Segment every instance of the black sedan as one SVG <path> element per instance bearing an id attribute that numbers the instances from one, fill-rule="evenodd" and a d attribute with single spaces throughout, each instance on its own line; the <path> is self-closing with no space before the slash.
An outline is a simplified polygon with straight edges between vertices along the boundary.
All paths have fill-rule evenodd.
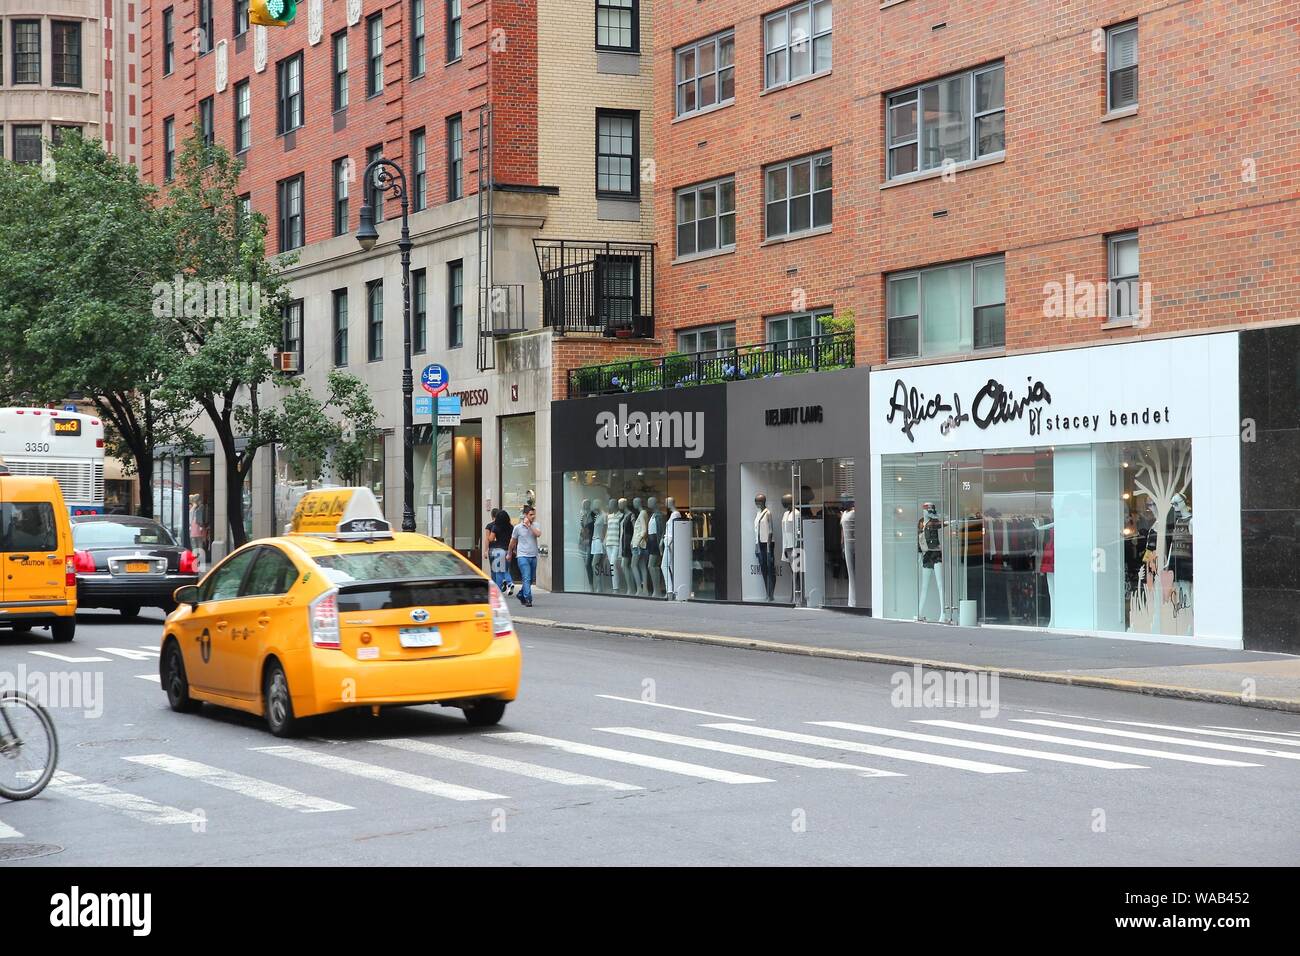
<path id="1" fill-rule="evenodd" d="M 115 515 L 84 515 L 71 517 L 75 553 L 73 559 L 77 583 L 78 609 L 101 608 L 118 609 L 125 618 L 137 617 L 142 607 L 157 607 L 169 612 L 174 606 L 173 593 L 178 587 L 196 583 L 199 577 L 199 557 L 176 541 L 167 529 L 149 518 Z"/>

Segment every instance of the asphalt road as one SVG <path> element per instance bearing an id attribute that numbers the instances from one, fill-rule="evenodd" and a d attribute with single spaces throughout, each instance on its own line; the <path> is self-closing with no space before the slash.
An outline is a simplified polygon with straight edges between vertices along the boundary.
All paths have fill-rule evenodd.
<path id="1" fill-rule="evenodd" d="M 37 674 L 64 674 L 64 697 L 75 687 L 83 699 L 53 701 L 61 748 L 60 778 L 33 801 L 0 805 L 0 860 L 12 865 L 502 864 L 603 865 L 891 864 L 1214 865 L 1293 864 L 1300 856 L 1300 720 L 1284 713 L 1009 680 L 984 687 L 983 706 L 950 706 L 919 689 L 900 702 L 895 667 L 524 627 L 525 666 L 521 695 L 499 727 L 472 731 L 455 710 L 421 708 L 320 719 L 294 742 L 270 737 L 258 719 L 208 706 L 195 716 L 171 713 L 156 679 L 161 616 L 127 625 L 111 614 L 86 614 L 71 645 L 0 631 L 0 673 L 29 683 Z"/>

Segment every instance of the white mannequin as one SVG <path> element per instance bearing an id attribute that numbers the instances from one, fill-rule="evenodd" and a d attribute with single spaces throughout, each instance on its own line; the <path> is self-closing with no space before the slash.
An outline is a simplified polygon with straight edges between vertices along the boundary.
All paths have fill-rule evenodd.
<path id="1" fill-rule="evenodd" d="M 616 500 L 608 499 L 606 510 L 606 526 L 605 543 L 606 561 L 612 571 L 612 593 L 620 593 L 622 589 L 622 572 L 620 559 L 621 523 Z"/>
<path id="2" fill-rule="evenodd" d="M 932 551 L 925 539 L 924 527 L 918 528 L 918 561 L 921 580 L 921 592 L 918 607 L 918 621 L 926 621 L 924 614 L 932 576 L 938 590 L 939 610 L 939 623 L 944 622 L 946 615 L 944 595 L 943 563 L 941 559 L 934 561 L 932 569 L 925 568 L 923 563 L 925 553 Z M 934 504 L 926 502 L 923 506 L 922 525 L 932 520 L 940 520 Z M 947 521 L 940 523 L 946 525 Z"/>
<path id="3" fill-rule="evenodd" d="M 787 494 L 782 496 L 783 514 L 781 519 L 782 547 L 782 561 L 790 566 L 792 586 L 792 602 L 804 598 L 802 571 L 796 568 L 802 568 L 802 557 L 797 555 L 799 528 L 798 529 L 799 514 L 794 507 L 793 497 Z"/>
<path id="4" fill-rule="evenodd" d="M 1049 595 L 1049 619 L 1046 626 L 1050 628 L 1054 626 L 1055 608 L 1054 571 L 1054 556 L 1053 559 L 1053 569 L 1044 571 Z M 1039 531 L 1047 531 L 1054 528 L 1054 516 L 1057 505 L 1057 497 L 1052 496 L 1052 520 L 1043 524 L 1034 523 L 1035 529 Z"/>
<path id="5" fill-rule="evenodd" d="M 676 508 L 674 499 L 670 497 L 665 500 L 665 506 L 668 514 L 665 524 L 662 551 L 661 570 L 664 581 L 666 598 L 672 600 L 676 598 L 675 580 L 673 575 L 672 564 L 676 522 L 681 516 Z"/>
<path id="6" fill-rule="evenodd" d="M 647 539 L 648 543 L 647 560 L 649 579 L 650 597 L 663 597 L 663 581 L 660 560 L 662 548 L 664 517 L 658 506 L 657 498 L 650 497 L 647 502 L 649 517 L 647 525 Z"/>
<path id="7" fill-rule="evenodd" d="M 855 526 L 856 520 L 855 507 L 853 501 L 847 501 L 840 517 L 842 547 L 848 575 L 848 605 L 856 608 L 855 565 Z"/>
<path id="8" fill-rule="evenodd" d="M 609 564 L 605 546 L 605 538 L 608 532 L 608 517 L 605 507 L 597 501 L 595 505 L 593 530 L 591 540 L 591 563 L 592 585 L 593 593 L 603 593 L 609 580 Z"/>
<path id="9" fill-rule="evenodd" d="M 649 516 L 649 512 L 643 505 L 642 498 L 636 497 L 632 504 L 632 512 L 635 516 L 631 542 L 633 551 L 632 564 L 632 576 L 635 595 L 646 596 L 650 593 L 647 565 L 647 557 L 645 553 Z"/>
<path id="10" fill-rule="evenodd" d="M 774 599 L 775 576 L 774 532 L 771 513 L 767 506 L 766 496 L 760 493 L 755 498 L 754 532 L 756 548 L 756 556 L 759 562 L 766 600 L 770 602 Z"/>

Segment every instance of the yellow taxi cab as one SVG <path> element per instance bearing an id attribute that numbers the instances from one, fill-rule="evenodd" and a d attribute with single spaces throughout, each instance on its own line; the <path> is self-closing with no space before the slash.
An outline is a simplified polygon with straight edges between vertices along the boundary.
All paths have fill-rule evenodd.
<path id="1" fill-rule="evenodd" d="M 71 524 L 60 486 L 54 477 L 13 476 L 0 470 L 0 624 L 24 633 L 34 626 L 48 626 L 55 642 L 68 642 L 74 638 L 77 601 Z"/>
<path id="2" fill-rule="evenodd" d="M 262 715 L 273 735 L 290 736 L 302 718 L 352 708 L 436 704 L 461 708 L 472 726 L 489 726 L 501 721 L 507 703 L 517 696 L 522 654 L 503 595 L 485 574 L 443 543 L 418 533 L 393 533 L 368 488 L 310 491 L 296 506 L 289 534 L 250 542 L 213 567 L 199 583 L 175 590 L 176 609 L 166 619 L 161 645 L 160 679 L 172 710 L 190 713 L 204 701 Z"/>

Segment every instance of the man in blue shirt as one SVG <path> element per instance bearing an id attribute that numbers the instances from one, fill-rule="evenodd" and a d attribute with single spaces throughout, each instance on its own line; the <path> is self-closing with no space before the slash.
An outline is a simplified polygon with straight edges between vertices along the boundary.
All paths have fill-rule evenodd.
<path id="1" fill-rule="evenodd" d="M 514 527 L 510 544 L 510 557 L 515 558 L 520 568 L 523 583 L 518 595 L 522 604 L 527 607 L 532 607 L 533 603 L 531 586 L 536 577 L 536 571 L 538 555 L 538 540 L 540 533 L 535 523 L 536 511 L 532 505 L 528 505 L 524 508 L 522 521 Z"/>

